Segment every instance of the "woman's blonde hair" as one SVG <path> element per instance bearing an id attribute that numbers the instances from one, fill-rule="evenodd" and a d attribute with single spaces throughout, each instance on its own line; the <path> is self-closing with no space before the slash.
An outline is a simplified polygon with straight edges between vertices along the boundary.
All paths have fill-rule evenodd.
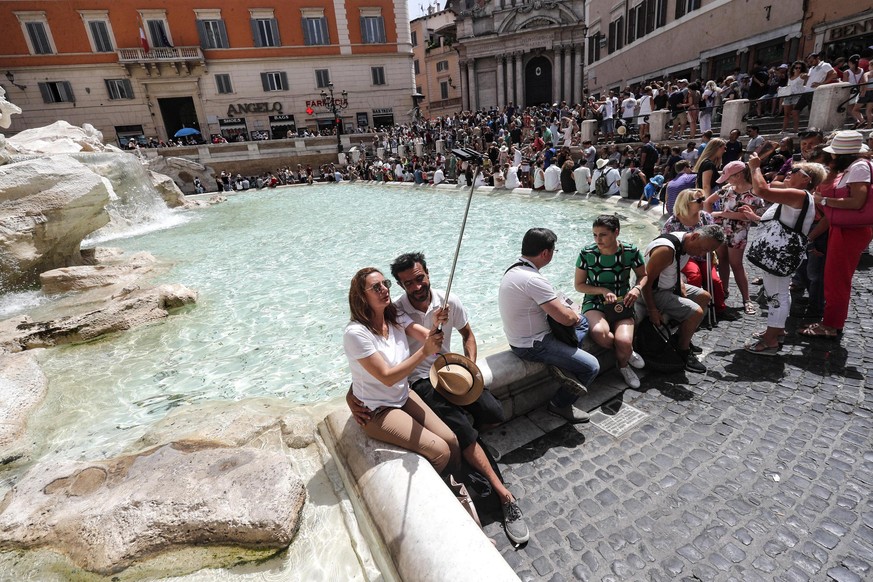
<path id="1" fill-rule="evenodd" d="M 705 197 L 705 193 L 702 189 L 696 188 L 689 188 L 681 191 L 678 195 L 674 203 L 673 210 L 674 214 L 677 218 L 681 216 L 687 216 L 690 214 L 691 204 L 695 198 Z"/>
<path id="2" fill-rule="evenodd" d="M 811 162 L 801 162 L 792 164 L 792 170 L 796 169 L 801 170 L 809 176 L 810 180 L 808 189 L 813 190 L 827 178 L 827 169 L 822 164 Z"/>
<path id="3" fill-rule="evenodd" d="M 696 163 L 693 172 L 698 173 L 701 166 L 704 161 L 709 160 L 715 163 L 717 151 L 727 143 L 721 138 L 712 138 L 707 144 Z"/>

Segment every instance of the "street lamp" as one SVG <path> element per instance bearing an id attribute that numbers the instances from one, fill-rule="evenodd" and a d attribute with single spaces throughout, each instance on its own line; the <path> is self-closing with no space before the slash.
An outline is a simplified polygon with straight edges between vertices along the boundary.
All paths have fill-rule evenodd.
<path id="1" fill-rule="evenodd" d="M 321 96 L 322 102 L 333 114 L 337 130 L 337 149 L 338 153 L 343 153 L 343 147 L 341 140 L 342 121 L 338 113 L 348 107 L 348 93 L 344 89 L 341 93 L 342 101 L 338 103 L 334 96 L 333 82 L 329 82 L 327 87 L 329 92 L 321 91 Z"/>

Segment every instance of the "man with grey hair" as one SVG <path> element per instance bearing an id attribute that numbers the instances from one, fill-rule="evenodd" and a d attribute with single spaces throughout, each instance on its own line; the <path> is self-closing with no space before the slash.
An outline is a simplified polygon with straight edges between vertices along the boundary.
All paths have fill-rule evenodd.
<path id="1" fill-rule="evenodd" d="M 642 296 L 635 305 L 638 320 L 646 315 L 657 328 L 665 322 L 664 315 L 679 323 L 676 345 L 685 362 L 685 370 L 702 373 L 707 369 L 693 353 L 698 350 L 691 344 L 691 339 L 703 319 L 710 300 L 710 294 L 698 287 L 687 284 L 682 280 L 681 270 L 692 256 L 704 256 L 716 250 L 725 240 L 724 232 L 719 225 L 706 225 L 690 233 L 677 232 L 659 236 L 646 247 L 644 254 L 646 261 L 646 276 L 641 290 Z"/>

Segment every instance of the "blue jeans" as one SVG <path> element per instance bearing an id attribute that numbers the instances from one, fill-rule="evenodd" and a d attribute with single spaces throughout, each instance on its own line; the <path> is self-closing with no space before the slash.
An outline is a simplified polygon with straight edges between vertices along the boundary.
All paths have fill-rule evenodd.
<path id="1" fill-rule="evenodd" d="M 511 347 L 512 352 L 522 359 L 556 366 L 572 374 L 587 388 L 599 373 L 599 363 L 594 356 L 580 349 L 575 348 L 556 339 L 550 332 L 540 341 L 536 341 L 532 347 L 528 348 Z M 579 397 L 561 386 L 550 401 L 555 407 L 562 407 L 570 405 Z M 588 330 L 587 321 L 583 316 L 582 321 L 585 325 L 580 325 L 577 329 L 578 342 L 580 346 Z"/>

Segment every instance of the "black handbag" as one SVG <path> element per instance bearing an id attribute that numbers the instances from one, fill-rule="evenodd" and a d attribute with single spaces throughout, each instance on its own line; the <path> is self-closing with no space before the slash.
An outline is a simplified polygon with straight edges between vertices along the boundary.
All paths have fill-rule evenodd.
<path id="1" fill-rule="evenodd" d="M 681 371 L 685 369 L 685 361 L 670 340 L 669 331 L 663 327 L 655 327 L 647 316 L 637 325 L 634 345 L 634 350 L 644 358 L 646 363 L 646 369 L 658 372 L 669 373 Z"/>
<path id="2" fill-rule="evenodd" d="M 772 219 L 763 222 L 759 228 L 758 236 L 749 245 L 747 253 L 748 260 L 754 265 L 775 276 L 783 277 L 792 275 L 797 269 L 805 255 L 807 241 L 807 237 L 802 231 L 803 225 L 809 209 L 809 193 L 804 198 L 803 208 L 793 229 L 785 225 L 780 220 L 782 205 L 779 204 Z"/>
<path id="3" fill-rule="evenodd" d="M 629 319 L 634 317 L 634 307 L 628 307 L 621 301 L 617 301 L 613 303 L 605 303 L 598 307 L 603 311 L 605 318 L 610 325 L 625 319 Z"/>
<path id="4" fill-rule="evenodd" d="M 580 347 L 576 331 L 576 327 L 559 323 L 549 315 L 547 315 L 547 320 L 553 336 L 561 342 L 576 348 Z M 587 320 L 583 316 L 580 322 L 585 321 L 587 326 Z"/>

